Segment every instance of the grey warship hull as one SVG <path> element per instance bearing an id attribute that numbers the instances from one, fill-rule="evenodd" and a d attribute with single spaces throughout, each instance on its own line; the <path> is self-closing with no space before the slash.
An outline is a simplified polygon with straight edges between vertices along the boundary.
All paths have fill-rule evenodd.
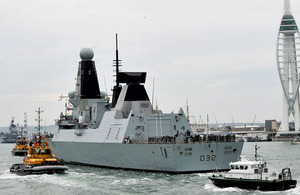
<path id="1" fill-rule="evenodd" d="M 211 172 L 216 170 L 229 170 L 229 162 L 237 159 L 241 154 L 243 143 L 239 142 L 207 143 L 208 142 L 185 144 L 134 144 L 112 143 L 101 143 L 79 142 L 59 142 L 53 141 L 51 144 L 57 158 L 66 162 L 66 163 L 90 165 L 95 166 L 147 171 L 155 171 L 175 173 Z"/>
<path id="2" fill-rule="evenodd" d="M 19 134 L 13 134 L 9 133 L 5 135 L 2 139 L 1 143 L 16 143 L 16 142 L 18 138 Z"/>

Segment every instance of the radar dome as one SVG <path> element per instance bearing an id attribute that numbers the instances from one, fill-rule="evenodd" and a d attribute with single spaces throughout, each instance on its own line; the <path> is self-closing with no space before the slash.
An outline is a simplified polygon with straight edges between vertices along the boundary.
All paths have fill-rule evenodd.
<path id="1" fill-rule="evenodd" d="M 94 53 L 92 49 L 90 48 L 83 48 L 80 52 L 80 58 L 83 60 L 92 60 L 93 56 L 94 58 Z"/>
<path id="2" fill-rule="evenodd" d="M 72 91 L 68 93 L 69 98 L 74 98 L 75 96 L 75 91 Z"/>

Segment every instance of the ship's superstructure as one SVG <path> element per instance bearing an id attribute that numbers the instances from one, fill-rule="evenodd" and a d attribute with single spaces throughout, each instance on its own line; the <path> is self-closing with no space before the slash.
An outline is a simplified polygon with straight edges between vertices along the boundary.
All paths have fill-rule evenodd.
<path id="1" fill-rule="evenodd" d="M 52 147 L 55 152 L 56 157 L 67 162 L 106 167 L 138 170 L 172 172 L 173 173 L 196 172 L 204 172 L 216 170 L 229 170 L 229 162 L 236 160 L 241 154 L 243 142 L 235 142 L 233 135 L 219 136 L 207 135 L 201 136 L 192 136 L 191 132 L 191 128 L 185 115 L 181 108 L 178 113 L 171 113 L 165 114 L 159 110 L 153 110 L 150 100 L 144 86 L 146 79 L 146 72 L 124 72 L 116 71 L 117 83 L 113 90 L 114 91 L 112 103 L 105 92 L 100 92 L 97 76 L 95 64 L 92 60 L 94 54 L 91 49 L 83 48 L 80 54 L 82 60 L 79 64 L 75 91 L 69 93 L 68 98 L 70 105 L 67 114 L 61 114 L 60 118 L 57 122 L 59 126 L 51 141 Z M 119 63 L 118 56 L 116 62 Z"/>
<path id="2" fill-rule="evenodd" d="M 284 13 L 279 30 L 278 36 L 277 47 L 277 63 L 278 71 L 283 90 L 283 115 L 282 122 L 280 127 L 280 131 L 289 131 L 289 121 L 290 119 L 294 120 L 295 124 L 295 130 L 298 131 L 300 130 L 300 102 L 299 98 L 300 72 L 300 41 L 298 28 L 295 21 L 290 9 L 290 0 L 285 0 L 284 5 Z"/>

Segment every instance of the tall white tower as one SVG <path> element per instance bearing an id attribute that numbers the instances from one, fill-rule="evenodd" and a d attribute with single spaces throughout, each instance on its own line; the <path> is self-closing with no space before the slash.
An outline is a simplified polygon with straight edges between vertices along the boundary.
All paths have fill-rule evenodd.
<path id="1" fill-rule="evenodd" d="M 277 44 L 277 66 L 279 75 L 283 90 L 283 115 L 282 122 L 279 130 L 285 132 L 289 131 L 289 123 L 290 119 L 294 120 L 295 126 L 295 130 L 298 131 L 300 130 L 300 105 L 299 96 L 300 74 L 300 41 L 298 28 L 295 21 L 290 9 L 290 0 L 284 0 L 284 13 L 279 30 Z"/>

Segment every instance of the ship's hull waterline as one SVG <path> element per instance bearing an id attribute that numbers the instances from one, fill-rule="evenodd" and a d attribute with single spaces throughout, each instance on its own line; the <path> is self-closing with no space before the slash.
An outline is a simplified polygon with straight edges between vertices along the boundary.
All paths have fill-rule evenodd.
<path id="1" fill-rule="evenodd" d="M 51 144 L 57 158 L 66 162 L 66 163 L 81 164 L 95 166 L 146 171 L 154 171 L 176 173 L 212 172 L 216 170 L 229 170 L 229 162 L 236 160 L 241 154 L 243 142 L 235 142 L 209 143 L 209 142 L 185 144 L 135 144 L 82 142 L 51 141 L 50 144 Z"/>

